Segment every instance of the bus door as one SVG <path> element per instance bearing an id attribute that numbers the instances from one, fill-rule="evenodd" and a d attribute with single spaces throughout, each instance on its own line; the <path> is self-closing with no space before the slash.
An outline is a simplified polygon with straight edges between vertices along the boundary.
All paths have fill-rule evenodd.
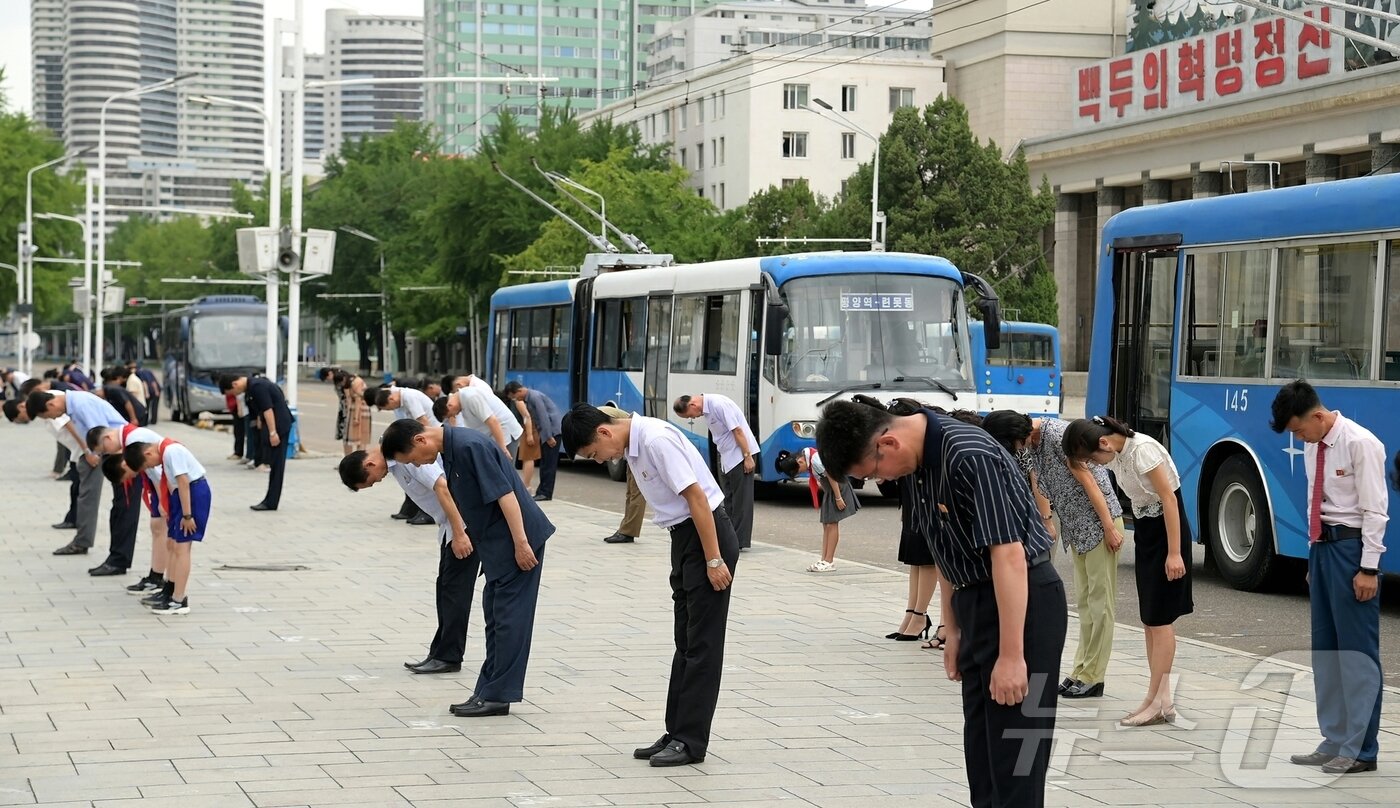
<path id="1" fill-rule="evenodd" d="M 1178 255 L 1173 245 L 1121 245 L 1115 242 L 1114 269 L 1115 333 L 1109 406 L 1109 414 L 1159 441 L 1169 449 L 1169 418 Z"/>
<path id="2" fill-rule="evenodd" d="M 571 317 L 571 332 L 569 336 L 569 379 L 570 401 L 581 402 L 590 402 L 588 384 L 591 353 L 589 339 L 594 330 L 592 317 L 593 303 L 592 288 L 595 278 L 585 278 L 575 286 Z"/>
<path id="3" fill-rule="evenodd" d="M 670 368 L 671 326 L 672 295 L 668 292 L 647 297 L 647 313 L 645 325 L 646 343 L 646 354 L 643 370 L 644 415 L 668 421 L 670 410 L 668 395 L 667 378 Z"/>

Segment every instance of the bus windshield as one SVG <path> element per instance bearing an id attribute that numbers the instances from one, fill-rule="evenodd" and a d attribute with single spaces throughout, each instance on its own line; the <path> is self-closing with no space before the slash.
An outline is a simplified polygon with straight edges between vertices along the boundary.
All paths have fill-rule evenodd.
<path id="1" fill-rule="evenodd" d="M 782 287 L 791 316 L 785 327 L 783 354 L 778 358 L 778 385 L 786 391 L 822 391 L 875 383 L 918 389 L 931 386 L 920 378 L 936 380 L 953 389 L 972 389 L 965 311 L 960 285 L 950 279 L 898 274 L 852 274 L 797 278 Z"/>
<path id="2" fill-rule="evenodd" d="M 266 321 L 264 316 L 255 314 L 200 315 L 191 322 L 189 353 L 191 366 L 201 369 L 228 369 L 261 367 L 265 364 L 266 341 Z"/>

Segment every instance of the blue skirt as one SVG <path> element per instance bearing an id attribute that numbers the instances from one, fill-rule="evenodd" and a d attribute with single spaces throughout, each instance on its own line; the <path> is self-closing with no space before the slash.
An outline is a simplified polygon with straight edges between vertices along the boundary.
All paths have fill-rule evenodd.
<path id="1" fill-rule="evenodd" d="M 196 525 L 195 531 L 187 535 L 181 528 L 180 523 L 184 515 L 181 501 L 176 486 L 171 486 L 167 524 L 168 537 L 178 543 L 200 541 L 204 538 L 211 509 L 212 495 L 207 479 L 202 478 L 191 483 L 189 487 L 192 510 Z"/>

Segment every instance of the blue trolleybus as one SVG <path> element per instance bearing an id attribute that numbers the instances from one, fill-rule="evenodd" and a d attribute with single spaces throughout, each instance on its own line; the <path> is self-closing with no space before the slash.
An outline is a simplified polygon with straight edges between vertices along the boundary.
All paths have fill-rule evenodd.
<path id="1" fill-rule="evenodd" d="M 1400 440 L 1400 248 L 1400 174 L 1134 208 L 1115 215 L 1105 226 L 1096 293 L 1087 403 L 1088 414 L 1112 414 L 1167 444 L 1182 474 L 1182 491 L 1197 539 L 1208 544 L 1225 580 L 1239 589 L 1260 589 L 1280 568 L 1279 557 L 1306 558 L 1306 478 L 1300 442 L 1270 430 L 1270 404 L 1282 384 L 1299 377 L 1316 385 L 1324 403 L 1371 429 L 1393 454 Z M 1400 554 L 1388 552 L 1381 560 L 1385 572 L 1400 572 Z M 1391 512 L 1399 505 L 1392 491 Z"/>
<path id="2" fill-rule="evenodd" d="M 968 294 L 989 324 L 985 335 L 995 348 L 999 317 L 996 297 L 984 281 L 937 257 L 891 253 L 815 253 L 611 271 L 595 276 L 500 288 L 492 297 L 487 378 L 498 389 L 512 379 L 541 390 L 563 406 L 576 401 L 606 404 L 675 422 L 703 453 L 710 451 L 706 424 L 673 415 L 670 401 L 682 394 L 723 393 L 745 408 L 765 459 L 812 445 L 820 405 L 840 394 L 863 392 L 885 399 L 906 395 L 950 408 L 978 409 L 969 337 Z M 759 463 L 760 480 L 781 479 L 770 461 Z M 617 480 L 626 473 L 621 464 L 609 468 Z"/>
<path id="3" fill-rule="evenodd" d="M 1061 359 L 1058 329 L 1050 325 L 1030 322 L 1006 321 L 1001 322 L 1000 347 L 988 350 L 982 337 L 983 325 L 979 320 L 969 322 L 974 378 L 979 396 L 979 405 L 983 412 L 1002 409 L 1014 410 L 1034 417 L 1045 416 L 1059 417 L 1061 410 Z"/>
<path id="4" fill-rule="evenodd" d="M 201 412 L 227 413 L 226 398 L 218 389 L 218 377 L 226 372 L 247 375 L 266 371 L 267 307 L 260 298 L 242 295 L 215 295 L 200 298 L 186 307 L 168 312 L 165 320 L 163 362 L 164 375 L 163 394 L 174 418 L 191 424 Z M 279 342 L 284 344 L 286 324 L 284 320 L 279 330 Z"/>

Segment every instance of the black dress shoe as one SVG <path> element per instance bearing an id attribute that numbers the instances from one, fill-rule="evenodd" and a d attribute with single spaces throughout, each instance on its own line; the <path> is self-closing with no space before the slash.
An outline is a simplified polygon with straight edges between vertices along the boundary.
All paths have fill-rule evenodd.
<path id="1" fill-rule="evenodd" d="M 254 511 L 273 511 L 278 510 L 274 507 L 269 506 L 264 503 L 258 503 L 249 507 Z"/>
<path id="2" fill-rule="evenodd" d="M 406 524 L 413 525 L 432 525 L 436 524 L 433 518 L 425 512 L 423 512 L 408 519 Z"/>
<path id="3" fill-rule="evenodd" d="M 1363 761 L 1351 758 L 1337 756 L 1321 766 L 1321 772 L 1329 774 L 1346 774 L 1377 771 L 1377 761 Z"/>
<path id="4" fill-rule="evenodd" d="M 1057 692 L 1062 695 L 1070 688 L 1079 683 L 1078 681 L 1070 677 L 1067 677 L 1059 684 Z"/>
<path id="5" fill-rule="evenodd" d="M 430 674 L 453 673 L 460 672 L 461 668 L 461 663 L 451 663 L 436 659 L 431 658 L 415 666 L 410 666 L 408 669 L 416 674 Z"/>
<path id="6" fill-rule="evenodd" d="M 123 575 L 128 571 L 124 568 L 120 568 L 105 562 L 103 564 L 88 570 L 89 575 L 97 577 L 106 576 Z"/>
<path id="7" fill-rule="evenodd" d="M 484 717 L 508 715 L 510 703 L 486 701 L 474 697 L 471 701 L 457 705 L 452 705 L 450 709 L 452 714 L 459 717 Z"/>
<path id="8" fill-rule="evenodd" d="M 1077 699 L 1099 697 L 1103 696 L 1104 692 L 1104 682 L 1092 684 L 1081 682 L 1077 682 L 1065 690 L 1060 694 L 1062 698 L 1069 699 Z"/>
<path id="9" fill-rule="evenodd" d="M 51 525 L 53 529 L 61 530 L 72 529 L 76 529 L 77 525 L 70 522 L 65 521 Z"/>
<path id="10" fill-rule="evenodd" d="M 633 757 L 637 759 L 648 759 L 661 751 L 666 747 L 670 740 L 670 735 L 663 735 L 655 742 L 651 746 L 634 749 L 633 753 Z"/>
<path id="11" fill-rule="evenodd" d="M 612 535 L 605 538 L 604 541 L 611 544 L 624 543 L 631 543 L 635 541 L 634 537 L 617 532 Z"/>
<path id="12" fill-rule="evenodd" d="M 537 502 L 551 501 L 553 496 L 549 496 L 537 494 L 533 496 L 533 500 Z"/>
<path id="13" fill-rule="evenodd" d="M 1336 756 L 1319 751 L 1315 751 L 1307 754 L 1291 755 L 1290 760 L 1292 764 L 1303 766 L 1321 766 L 1331 762 Z"/>
<path id="14" fill-rule="evenodd" d="M 667 767 L 687 765 L 704 761 L 704 756 L 693 756 L 684 742 L 677 741 L 671 741 L 659 752 L 651 756 L 649 760 L 651 767 Z"/>
<path id="15" fill-rule="evenodd" d="M 391 519 L 398 520 L 407 520 L 411 517 L 409 515 L 402 512 L 398 512 L 391 515 Z"/>
<path id="16" fill-rule="evenodd" d="M 432 661 L 435 658 L 429 656 L 418 662 L 404 662 L 403 664 L 404 668 L 411 670 L 422 666 Z"/>
<path id="17" fill-rule="evenodd" d="M 88 552 L 88 548 L 79 546 L 71 542 L 53 551 L 53 555 L 59 556 L 76 555 L 86 555 Z"/>

